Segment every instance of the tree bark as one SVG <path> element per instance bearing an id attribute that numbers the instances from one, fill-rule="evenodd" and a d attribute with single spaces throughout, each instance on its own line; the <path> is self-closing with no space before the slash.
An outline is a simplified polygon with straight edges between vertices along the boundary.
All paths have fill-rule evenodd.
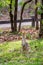
<path id="1" fill-rule="evenodd" d="M 17 10 L 18 4 L 18 0 L 15 0 L 15 4 L 14 8 L 15 6 L 14 15 L 14 31 L 17 31 L 17 21 L 16 23 L 17 19 Z"/>
<path id="2" fill-rule="evenodd" d="M 39 37 L 42 38 L 43 38 L 43 13 L 42 11 L 41 17 L 40 26 L 40 30 Z M 43 0 L 42 0 L 41 4 L 42 2 L 42 7 L 43 5 Z M 43 11 L 43 8 L 40 9 Z"/>
<path id="3" fill-rule="evenodd" d="M 32 16 L 32 27 L 35 27 L 35 18 L 36 17 Z"/>
<path id="4" fill-rule="evenodd" d="M 35 11 L 35 15 L 36 25 L 36 30 L 40 29 L 39 28 L 38 21 L 38 15 L 37 14 L 38 6 Z M 37 5 L 38 0 L 35 0 L 35 4 Z"/>
<path id="5" fill-rule="evenodd" d="M 9 5 L 10 9 L 9 16 L 10 14 L 10 17 L 11 27 L 12 33 L 14 30 L 13 23 L 13 19 L 12 8 L 12 0 L 11 0 Z"/>
<path id="6" fill-rule="evenodd" d="M 21 28 L 22 17 L 25 5 L 32 1 L 33 0 L 28 0 L 30 1 L 27 1 L 23 4 L 21 12 L 20 20 L 21 18 L 21 20 L 19 24 L 19 32 Z"/>

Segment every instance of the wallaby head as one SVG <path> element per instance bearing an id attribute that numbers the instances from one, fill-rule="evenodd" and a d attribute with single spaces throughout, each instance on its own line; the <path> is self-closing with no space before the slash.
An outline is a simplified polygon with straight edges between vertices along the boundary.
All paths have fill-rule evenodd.
<path id="1" fill-rule="evenodd" d="M 22 36 L 25 37 L 26 35 L 26 31 L 25 30 L 21 30 Z"/>

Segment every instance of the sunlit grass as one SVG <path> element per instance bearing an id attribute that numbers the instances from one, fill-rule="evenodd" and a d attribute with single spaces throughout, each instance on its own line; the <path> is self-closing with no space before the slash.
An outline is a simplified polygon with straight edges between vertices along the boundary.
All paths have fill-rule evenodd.
<path id="1" fill-rule="evenodd" d="M 30 46 L 31 49 L 29 55 L 28 53 L 28 57 L 21 52 L 21 47 L 22 49 L 21 43 L 23 42 L 19 41 L 7 42 L 6 42 L 2 44 L 0 44 L 0 65 L 43 65 L 43 39 L 39 40 L 28 40 L 28 42 Z"/>
<path id="2" fill-rule="evenodd" d="M 9 51 L 12 51 L 12 50 L 19 50 L 21 46 L 21 41 L 15 41 L 15 42 L 5 42 L 6 43 L 0 44 L 0 55 L 4 54 L 4 53 L 8 53 Z M 3 52 L 5 52 L 3 53 Z"/>

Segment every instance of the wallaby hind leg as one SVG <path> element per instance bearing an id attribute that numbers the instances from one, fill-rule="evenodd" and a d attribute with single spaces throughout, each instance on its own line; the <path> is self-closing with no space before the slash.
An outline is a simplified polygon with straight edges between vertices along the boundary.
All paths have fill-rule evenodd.
<path id="1" fill-rule="evenodd" d="M 23 44 L 25 45 L 22 44 L 22 47 L 23 53 L 28 54 L 29 51 L 29 47 L 28 43 Z"/>

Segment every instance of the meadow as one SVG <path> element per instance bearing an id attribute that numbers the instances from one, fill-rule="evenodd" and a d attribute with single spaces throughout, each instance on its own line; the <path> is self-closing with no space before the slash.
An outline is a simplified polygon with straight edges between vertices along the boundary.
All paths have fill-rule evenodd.
<path id="1" fill-rule="evenodd" d="M 40 40 L 28 40 L 28 43 L 30 47 L 30 53 L 29 51 L 28 55 L 22 53 L 21 48 L 22 50 L 22 46 L 21 43 L 22 43 L 20 39 L 20 41 L 16 41 L 8 42 L 0 43 L 0 65 L 43 65 L 43 39 L 38 39 Z"/>

